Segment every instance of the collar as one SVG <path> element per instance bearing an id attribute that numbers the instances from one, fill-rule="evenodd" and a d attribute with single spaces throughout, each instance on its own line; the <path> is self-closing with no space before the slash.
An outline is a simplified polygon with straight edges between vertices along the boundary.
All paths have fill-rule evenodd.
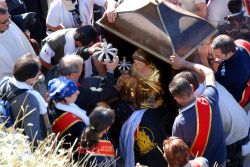
<path id="1" fill-rule="evenodd" d="M 238 16 L 244 13 L 240 12 L 239 12 L 237 13 L 231 14 L 227 17 L 230 17 L 228 18 Z"/>
<path id="2" fill-rule="evenodd" d="M 69 112 L 81 118 L 86 125 L 89 125 L 89 119 L 87 115 L 86 116 L 86 111 L 81 109 L 81 108 L 78 107 L 75 103 L 65 104 L 59 102 L 55 104 L 55 107 L 60 110 L 67 112 Z"/>
<path id="3" fill-rule="evenodd" d="M 222 61 L 225 62 L 231 62 L 235 60 L 236 58 L 237 60 L 237 58 L 240 53 L 240 49 L 237 45 L 236 48 L 236 50 L 234 55 L 232 55 L 229 59 Z"/>
<path id="4" fill-rule="evenodd" d="M 185 107 L 184 107 L 180 109 L 179 110 L 179 114 L 180 114 L 185 111 L 189 109 L 195 105 L 196 101 L 195 99 L 194 101 Z"/>
<path id="5" fill-rule="evenodd" d="M 205 89 L 205 84 L 204 83 L 200 83 L 198 88 L 194 91 L 194 96 L 196 97 L 200 97 L 204 91 Z"/>
<path id="6" fill-rule="evenodd" d="M 17 88 L 22 89 L 26 89 L 31 90 L 34 88 L 32 86 L 24 82 L 17 81 L 13 76 L 10 80 Z"/>

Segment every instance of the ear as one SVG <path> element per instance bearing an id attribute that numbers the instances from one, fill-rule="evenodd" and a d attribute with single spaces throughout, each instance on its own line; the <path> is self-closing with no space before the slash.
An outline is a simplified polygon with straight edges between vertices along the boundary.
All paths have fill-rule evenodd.
<path id="1" fill-rule="evenodd" d="M 83 47 L 83 46 L 81 42 L 76 40 L 75 43 L 76 46 L 79 47 Z"/>
<path id="2" fill-rule="evenodd" d="M 110 127 L 109 125 L 106 129 L 106 133 L 109 131 Z"/>
<path id="3" fill-rule="evenodd" d="M 194 88 L 193 84 L 190 84 L 192 91 L 193 94 L 194 92 Z"/>

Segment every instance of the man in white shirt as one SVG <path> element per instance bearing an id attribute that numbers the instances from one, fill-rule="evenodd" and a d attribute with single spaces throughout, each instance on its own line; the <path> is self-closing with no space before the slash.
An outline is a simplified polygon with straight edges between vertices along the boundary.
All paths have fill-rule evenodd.
<path id="1" fill-rule="evenodd" d="M 0 52 L 0 80 L 5 76 L 12 76 L 13 67 L 17 59 L 23 55 L 27 53 L 30 53 L 35 55 L 35 53 L 33 49 L 28 40 L 20 29 L 11 21 L 10 22 L 8 10 L 5 0 L 0 0 Z"/>
<path id="2" fill-rule="evenodd" d="M 92 45 L 97 42 L 98 36 L 98 35 L 94 27 L 90 25 L 85 25 L 87 26 L 80 27 L 76 29 L 75 28 L 65 29 L 60 30 L 56 32 L 51 33 L 48 37 L 43 40 L 44 45 L 43 46 L 39 55 L 41 63 L 46 70 L 50 70 L 53 66 L 58 64 L 61 58 L 66 55 L 70 55 L 75 53 L 79 48 L 83 47 L 87 47 Z M 92 68 L 92 61 L 90 57 L 89 58 L 85 58 L 85 68 L 84 73 L 85 71 L 85 77 L 89 77 L 91 76 L 93 71 Z M 103 71 L 106 69 L 100 69 L 103 65 L 96 60 L 92 60 L 99 74 L 101 75 L 103 74 L 99 71 Z"/>
<path id="3" fill-rule="evenodd" d="M 111 23 L 115 21 L 116 14 L 115 10 L 116 2 L 113 0 L 54 0 L 50 5 L 48 12 L 47 19 L 46 18 L 47 27 L 52 31 L 56 31 L 60 29 L 76 27 L 87 25 L 93 25 L 93 8 L 94 4 L 96 4 L 100 6 L 102 6 L 107 9 L 106 10 L 105 14 L 107 15 L 108 19 Z"/>

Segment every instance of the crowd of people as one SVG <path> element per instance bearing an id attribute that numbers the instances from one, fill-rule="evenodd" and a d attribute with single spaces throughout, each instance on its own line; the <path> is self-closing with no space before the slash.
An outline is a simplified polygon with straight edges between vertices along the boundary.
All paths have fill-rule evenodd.
<path id="1" fill-rule="evenodd" d="M 11 118 L 16 121 L 15 127 L 24 129 L 23 133 L 37 146 L 43 140 L 52 133 L 64 141 L 62 147 L 66 149 L 73 147 L 74 153 L 73 161 L 81 162 L 89 155 L 87 166 L 93 163 L 108 166 L 122 166 L 129 167 L 138 166 L 161 167 L 165 166 L 174 167 L 206 167 L 216 165 L 220 167 L 250 167 L 250 34 L 250 0 L 164 0 L 191 12 L 208 21 L 219 30 L 217 34 L 199 45 L 195 52 L 186 60 L 174 53 L 169 57 L 174 75 L 166 86 L 162 79 L 162 70 L 148 53 L 141 49 L 136 49 L 132 55 L 126 55 L 133 61 L 131 67 L 127 64 L 127 70 L 118 72 L 117 68 L 120 64 L 120 56 L 116 54 L 110 62 L 105 58 L 102 62 L 93 56 L 97 49 L 103 47 L 101 40 L 103 34 L 100 29 L 95 23 L 96 19 L 104 15 L 111 24 L 116 20 L 117 14 L 115 9 L 123 1 L 107 0 L 63 0 L 41 1 L 0 0 L 0 97 L 11 96 L 10 104 Z M 179 107 L 178 112 L 172 110 Z"/>

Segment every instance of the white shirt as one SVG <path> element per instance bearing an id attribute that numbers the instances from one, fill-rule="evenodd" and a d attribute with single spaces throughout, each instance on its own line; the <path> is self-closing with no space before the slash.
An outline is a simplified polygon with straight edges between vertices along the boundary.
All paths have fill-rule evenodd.
<path id="1" fill-rule="evenodd" d="M 191 12 L 196 12 L 197 10 L 196 4 L 197 5 L 199 3 L 206 3 L 206 0 L 180 0 L 181 4 L 182 4 L 181 7 L 182 8 Z"/>
<path id="2" fill-rule="evenodd" d="M 54 0 L 50 5 L 46 21 L 48 25 L 55 27 L 59 26 L 60 24 L 64 26 L 65 28 L 69 28 L 76 27 L 74 22 L 72 14 L 67 10 L 62 0 Z M 92 25 L 93 23 L 93 8 L 94 4 L 96 4 L 100 6 L 104 6 L 106 0 L 79 0 L 79 6 L 80 18 L 82 22 L 82 25 Z"/>
<path id="3" fill-rule="evenodd" d="M 207 6 L 208 6 L 208 20 L 214 27 L 218 27 L 216 26 L 223 24 L 225 22 L 224 18 L 230 14 L 230 10 L 229 12 L 227 5 L 227 0 L 210 0 Z"/>
<path id="4" fill-rule="evenodd" d="M 237 102 L 233 97 L 222 85 L 217 82 L 216 87 L 218 91 L 219 97 L 219 106 L 222 119 L 223 126 L 225 137 L 226 146 L 227 145 L 229 145 L 244 138 L 248 135 L 249 125 L 249 121 L 250 121 L 245 111 L 244 110 Z M 205 89 L 205 85 L 200 83 L 200 87 L 195 92 L 195 96 L 199 97 L 203 92 Z"/>
<path id="5" fill-rule="evenodd" d="M 17 59 L 26 54 L 29 53 L 36 55 L 31 45 L 26 37 L 20 29 L 11 21 L 9 25 L 9 29 L 2 33 L 0 33 L 0 80 L 5 76 L 12 76 L 13 68 L 15 63 Z"/>

